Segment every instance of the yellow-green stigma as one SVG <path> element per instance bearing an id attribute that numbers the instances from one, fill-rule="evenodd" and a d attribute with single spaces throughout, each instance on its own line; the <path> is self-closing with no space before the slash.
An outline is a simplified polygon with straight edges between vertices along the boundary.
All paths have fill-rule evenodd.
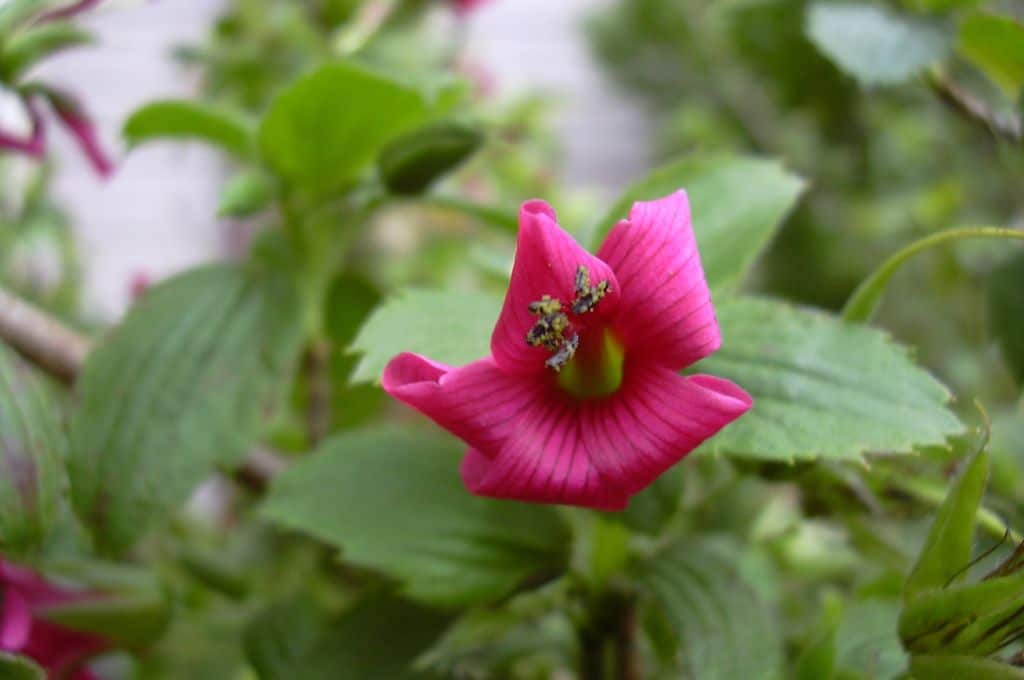
<path id="1" fill-rule="evenodd" d="M 623 377 L 624 351 L 621 344 L 609 329 L 596 329 L 580 341 L 572 357 L 562 366 L 557 379 L 560 387 L 574 396 L 584 399 L 600 397 L 614 393 L 620 387 Z"/>

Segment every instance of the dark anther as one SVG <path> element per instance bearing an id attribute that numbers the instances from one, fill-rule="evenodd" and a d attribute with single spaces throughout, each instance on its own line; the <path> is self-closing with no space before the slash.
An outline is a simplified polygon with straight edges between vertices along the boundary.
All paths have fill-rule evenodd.
<path id="1" fill-rule="evenodd" d="M 577 315 L 581 315 L 593 310 L 597 304 L 611 289 L 608 280 L 602 280 L 595 286 L 591 286 L 589 282 L 589 273 L 586 267 L 579 265 L 575 277 L 575 289 L 576 297 L 572 305 L 572 312 Z"/>
<path id="2" fill-rule="evenodd" d="M 536 347 L 542 345 L 551 351 L 557 351 L 564 340 L 563 333 L 568 329 L 569 323 L 568 317 L 563 313 L 560 301 L 545 294 L 541 300 L 530 303 L 528 308 L 531 313 L 541 317 L 526 334 L 526 342 L 530 345 Z"/>
<path id="3" fill-rule="evenodd" d="M 558 373 L 561 369 L 574 355 L 579 345 L 579 336 L 574 334 L 562 343 L 555 354 L 548 358 L 545 362 L 546 366 Z"/>

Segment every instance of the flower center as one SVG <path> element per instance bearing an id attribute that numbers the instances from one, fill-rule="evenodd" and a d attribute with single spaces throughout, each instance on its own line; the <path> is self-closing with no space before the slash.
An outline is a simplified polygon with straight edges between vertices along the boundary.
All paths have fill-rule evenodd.
<path id="1" fill-rule="evenodd" d="M 595 310 L 601 299 L 612 290 L 607 279 L 591 286 L 588 269 L 580 264 L 574 276 L 574 298 L 571 304 L 565 306 L 560 299 L 547 295 L 529 304 L 528 311 L 539 318 L 526 334 L 527 344 L 536 347 L 543 346 L 553 354 L 545 360 L 545 366 L 558 374 L 558 384 L 576 397 L 587 398 L 610 394 L 618 388 L 622 380 L 623 348 L 610 330 L 603 327 L 588 327 L 582 317 Z"/>

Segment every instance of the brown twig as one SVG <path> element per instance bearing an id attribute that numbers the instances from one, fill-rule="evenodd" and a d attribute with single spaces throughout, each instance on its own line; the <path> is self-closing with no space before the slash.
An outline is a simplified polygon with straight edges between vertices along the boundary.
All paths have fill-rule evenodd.
<path id="1" fill-rule="evenodd" d="M 71 387 L 81 372 L 92 346 L 90 340 L 51 315 L 20 298 L 4 288 L 0 286 L 0 339 L 29 361 L 47 373 Z M 236 472 L 235 477 L 240 483 L 258 493 L 264 491 L 269 484 L 286 466 L 283 459 L 267 451 L 256 451 L 249 455 Z"/>
<path id="2" fill-rule="evenodd" d="M 929 77 L 929 84 L 943 103 L 969 120 L 983 127 L 996 140 L 1003 139 L 1016 143 L 1024 142 L 1024 132 L 1020 118 L 1000 115 L 993 111 L 981 100 L 939 72 L 932 72 Z"/>
<path id="3" fill-rule="evenodd" d="M 330 345 L 326 341 L 318 340 L 311 343 L 306 352 L 303 363 L 307 382 L 308 399 L 307 408 L 307 425 L 310 444 L 314 447 L 330 434 L 332 423 L 332 388 L 330 378 Z"/>
<path id="4" fill-rule="evenodd" d="M 51 375 L 68 385 L 72 384 L 80 371 L 90 350 L 90 344 L 87 339 L 53 317 L 0 287 L 0 338 L 21 355 Z"/>
<path id="5" fill-rule="evenodd" d="M 625 592 L 611 590 L 602 594 L 590 604 L 587 618 L 578 629 L 579 659 L 579 680 L 607 680 L 609 673 L 617 680 L 639 680 L 642 676 L 636 641 L 638 632 L 635 597 Z"/>

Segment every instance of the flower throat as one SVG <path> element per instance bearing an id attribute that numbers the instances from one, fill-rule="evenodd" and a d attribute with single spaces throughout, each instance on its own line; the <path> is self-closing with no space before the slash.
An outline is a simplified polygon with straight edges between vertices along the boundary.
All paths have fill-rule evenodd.
<path id="1" fill-rule="evenodd" d="M 574 298 L 567 309 L 559 299 L 546 295 L 528 305 L 529 312 L 539 318 L 526 334 L 526 341 L 530 346 L 547 348 L 552 354 L 545 362 L 546 367 L 558 374 L 559 385 L 568 392 L 582 398 L 602 396 L 613 392 L 621 385 L 623 356 L 621 345 L 608 329 L 598 328 L 577 330 L 570 320 L 566 309 L 578 318 L 595 311 L 600 301 L 611 291 L 610 283 L 605 279 L 592 286 L 587 268 L 581 265 L 576 270 L 574 281 Z M 581 334 L 586 341 L 581 350 Z"/>

